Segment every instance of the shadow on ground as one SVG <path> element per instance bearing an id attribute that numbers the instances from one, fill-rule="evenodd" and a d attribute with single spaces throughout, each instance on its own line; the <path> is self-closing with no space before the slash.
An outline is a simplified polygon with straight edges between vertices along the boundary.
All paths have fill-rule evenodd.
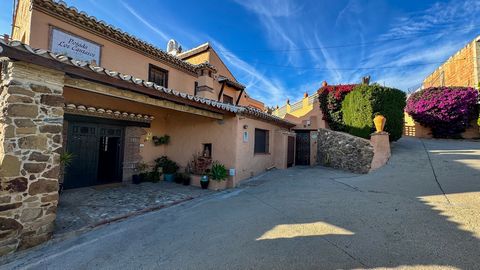
<path id="1" fill-rule="evenodd" d="M 96 269 L 281 269 L 363 269 L 367 268 L 430 269 L 480 269 L 480 146 L 479 142 L 406 139 L 394 143 L 392 158 L 387 166 L 369 175 L 357 175 L 320 167 L 272 171 L 258 179 L 260 184 L 256 185 L 252 182 L 232 192 L 219 194 L 134 218 L 93 231 L 76 238 L 52 244 L 16 258 L 5 268 Z"/>

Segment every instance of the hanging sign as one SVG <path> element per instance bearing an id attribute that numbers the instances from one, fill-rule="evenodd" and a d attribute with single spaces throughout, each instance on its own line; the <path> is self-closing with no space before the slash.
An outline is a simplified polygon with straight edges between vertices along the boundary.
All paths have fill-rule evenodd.
<path id="1" fill-rule="evenodd" d="M 100 64 L 100 57 L 101 47 L 100 45 L 87 40 L 72 34 L 63 31 L 56 28 L 52 28 L 51 35 L 51 46 L 50 50 L 55 53 L 62 54 L 77 60 L 85 61 L 91 63 L 98 65 Z"/>

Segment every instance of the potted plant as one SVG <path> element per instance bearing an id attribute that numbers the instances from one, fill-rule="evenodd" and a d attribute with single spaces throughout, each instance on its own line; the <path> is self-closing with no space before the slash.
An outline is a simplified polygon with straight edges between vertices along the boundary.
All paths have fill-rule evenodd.
<path id="1" fill-rule="evenodd" d="M 187 186 L 190 185 L 191 179 L 191 177 L 189 173 L 184 173 L 183 176 L 183 180 L 182 178 L 183 182 L 182 181 L 183 185 Z"/>
<path id="2" fill-rule="evenodd" d="M 137 165 L 137 171 L 139 172 L 138 177 L 138 179 L 133 179 L 132 177 L 132 182 L 136 183 L 134 184 L 139 184 L 140 182 L 144 182 L 148 180 L 149 173 L 148 172 L 149 166 L 147 163 L 143 162 L 139 162 Z"/>
<path id="3" fill-rule="evenodd" d="M 209 175 L 210 171 L 211 170 L 207 169 L 205 170 L 205 174 L 201 176 L 200 183 L 202 189 L 207 189 L 209 185 L 210 180 L 209 179 Z"/>
<path id="4" fill-rule="evenodd" d="M 175 178 L 175 182 L 179 184 L 188 185 L 190 184 L 190 174 L 186 173 L 177 173 L 176 177 Z"/>
<path id="5" fill-rule="evenodd" d="M 63 190 L 63 183 L 64 177 L 66 173 L 66 169 L 70 166 L 74 158 L 74 155 L 71 153 L 66 151 L 61 154 L 60 153 L 60 158 L 59 163 L 60 161 L 60 166 L 59 179 L 63 182 L 59 183 L 59 189 L 58 191 L 60 195 Z"/>
<path id="6" fill-rule="evenodd" d="M 164 175 L 164 180 L 169 182 L 173 182 L 175 178 L 175 175 L 179 168 L 179 167 L 176 162 L 175 162 L 171 160 L 166 156 L 162 156 L 162 157 L 156 159 L 155 162 L 155 170 L 159 171 L 157 170 L 162 167 L 162 171 Z"/>
<path id="7" fill-rule="evenodd" d="M 228 176 L 228 171 L 226 167 L 222 164 L 217 161 L 215 161 L 212 165 L 210 172 L 210 178 L 215 182 L 215 186 L 210 188 L 216 190 L 225 189 L 226 187 L 226 180 Z"/>

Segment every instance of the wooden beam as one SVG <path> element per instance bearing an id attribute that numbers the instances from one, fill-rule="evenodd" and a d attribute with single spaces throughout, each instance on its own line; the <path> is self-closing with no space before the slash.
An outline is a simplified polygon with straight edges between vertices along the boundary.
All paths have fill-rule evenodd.
<path id="1" fill-rule="evenodd" d="M 235 105 L 238 105 L 241 98 L 244 92 L 244 89 L 242 89 L 238 97 Z"/>
<path id="2" fill-rule="evenodd" d="M 221 98 L 224 91 L 225 84 L 225 80 L 222 84 L 219 95 L 218 96 L 218 100 L 219 102 Z"/>

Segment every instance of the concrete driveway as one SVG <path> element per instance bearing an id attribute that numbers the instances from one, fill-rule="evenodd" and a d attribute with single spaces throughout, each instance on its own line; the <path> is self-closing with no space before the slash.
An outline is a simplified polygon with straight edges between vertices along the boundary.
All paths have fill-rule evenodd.
<path id="1" fill-rule="evenodd" d="M 51 242 L 39 248 L 7 258 L 10 262 L 1 269 L 15 269 L 363 269 L 367 268 L 426 269 L 480 269 L 480 143 L 464 141 L 403 139 L 393 145 L 393 157 L 387 166 L 369 175 L 356 175 L 325 168 L 295 168 L 284 171 L 273 171 L 228 193 L 221 193 L 103 227 L 72 239 Z"/>

